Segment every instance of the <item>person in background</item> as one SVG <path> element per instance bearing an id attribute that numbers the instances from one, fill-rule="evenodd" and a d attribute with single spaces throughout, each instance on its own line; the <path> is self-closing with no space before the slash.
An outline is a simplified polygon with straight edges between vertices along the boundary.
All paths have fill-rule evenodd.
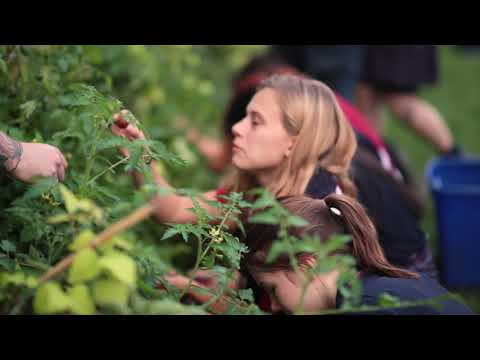
<path id="1" fill-rule="evenodd" d="M 33 183 L 37 178 L 46 177 L 53 177 L 59 181 L 63 182 L 65 178 L 65 172 L 68 167 L 68 163 L 59 149 L 53 146 L 47 144 L 20 142 L 16 141 L 0 131 L 0 164 L 3 169 L 18 180 L 28 183 Z"/>
<path id="2" fill-rule="evenodd" d="M 365 53 L 365 45 L 273 45 L 271 51 L 280 56 L 290 65 L 298 69 L 302 72 L 315 79 L 322 81 L 348 101 L 354 103 L 355 89 L 361 75 Z"/>
<path id="3" fill-rule="evenodd" d="M 384 129 L 384 121 L 380 113 L 382 105 L 386 105 L 389 110 L 403 123 L 424 139 L 431 143 L 438 153 L 445 155 L 458 155 L 460 151 L 446 122 L 437 109 L 432 105 L 418 96 L 418 91 L 421 86 L 429 84 L 435 84 L 438 80 L 438 58 L 437 47 L 433 45 L 380 45 L 367 47 L 361 81 L 358 87 L 356 101 L 359 109 L 363 112 L 381 135 Z"/>

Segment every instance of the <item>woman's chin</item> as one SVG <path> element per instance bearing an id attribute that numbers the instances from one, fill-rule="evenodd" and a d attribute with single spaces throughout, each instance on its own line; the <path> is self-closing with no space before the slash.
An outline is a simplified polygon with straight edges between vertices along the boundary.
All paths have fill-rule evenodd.
<path id="1" fill-rule="evenodd" d="M 241 170 L 247 170 L 245 166 L 246 165 L 242 163 L 242 161 L 235 156 L 232 159 L 232 164 L 236 169 Z"/>

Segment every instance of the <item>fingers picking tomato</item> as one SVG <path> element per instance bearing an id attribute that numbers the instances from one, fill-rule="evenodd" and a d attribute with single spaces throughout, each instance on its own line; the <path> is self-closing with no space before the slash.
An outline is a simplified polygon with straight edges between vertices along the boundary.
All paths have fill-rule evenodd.
<path id="1" fill-rule="evenodd" d="M 116 126 L 117 126 L 122 129 L 124 129 L 128 127 L 129 124 L 130 123 L 121 117 L 117 117 L 117 119 L 115 121 Z"/>

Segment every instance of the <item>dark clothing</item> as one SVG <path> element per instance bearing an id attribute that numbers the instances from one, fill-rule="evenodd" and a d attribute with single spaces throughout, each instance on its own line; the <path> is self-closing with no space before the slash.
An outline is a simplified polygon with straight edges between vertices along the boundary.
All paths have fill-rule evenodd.
<path id="1" fill-rule="evenodd" d="M 352 163 L 352 178 L 358 190 L 358 200 L 365 208 L 369 216 L 376 227 L 380 243 L 388 260 L 396 266 L 407 267 L 411 265 L 413 255 L 425 250 L 426 238 L 415 213 L 412 205 L 407 196 L 403 194 L 399 183 L 379 168 L 375 168 L 357 155 Z"/>
<path id="2" fill-rule="evenodd" d="M 411 93 L 416 91 L 418 87 L 424 84 L 432 84 L 438 81 L 438 58 L 437 47 L 434 45 L 373 45 L 367 47 L 365 60 L 363 70 L 362 80 L 379 91 L 386 93 Z"/>
<path id="3" fill-rule="evenodd" d="M 407 270 L 414 272 L 423 274 L 435 280 L 439 281 L 439 273 L 434 261 L 432 253 L 428 245 L 426 245 L 422 250 L 412 255 L 408 266 Z"/>
<path id="4" fill-rule="evenodd" d="M 335 192 L 337 185 L 337 181 L 334 175 L 320 168 L 316 170 L 316 171 L 310 181 L 304 194 L 317 199 L 322 199 L 331 194 Z"/>
<path id="5" fill-rule="evenodd" d="M 377 306 L 380 295 L 386 293 L 397 298 L 402 301 L 415 302 L 428 300 L 448 295 L 448 291 L 441 286 L 438 282 L 426 276 L 422 276 L 418 279 L 393 278 L 368 275 L 361 276 L 362 292 L 361 305 Z M 435 307 L 429 304 L 400 308 L 389 308 L 362 313 L 365 314 L 392 315 L 473 315 L 473 312 L 466 306 L 453 299 L 443 299 L 439 301 L 439 308 Z M 342 297 L 337 294 L 337 308 L 340 308 L 342 301 Z"/>
<path id="6" fill-rule="evenodd" d="M 369 216 L 376 227 L 381 245 L 387 258 L 392 264 L 402 267 L 409 267 L 417 254 L 425 251 L 426 241 L 425 235 L 421 228 L 412 206 L 400 189 L 400 184 L 379 167 L 373 167 L 361 157 L 356 156 L 352 163 L 352 178 L 358 190 L 358 200 L 365 208 Z M 306 195 L 319 199 L 323 198 L 334 192 L 337 184 L 335 177 L 324 170 L 317 170 L 307 187 Z"/>
<path id="7" fill-rule="evenodd" d="M 274 46 L 273 51 L 287 61 L 291 65 L 313 78 L 323 82 L 352 103 L 354 99 L 354 89 L 362 73 L 365 50 L 363 45 L 284 45 L 282 46 Z"/>

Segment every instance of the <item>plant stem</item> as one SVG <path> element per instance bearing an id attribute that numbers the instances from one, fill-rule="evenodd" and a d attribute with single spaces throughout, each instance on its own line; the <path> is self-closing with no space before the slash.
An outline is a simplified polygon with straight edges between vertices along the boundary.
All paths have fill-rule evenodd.
<path id="1" fill-rule="evenodd" d="M 228 287 L 229 281 L 226 281 L 223 285 L 220 291 L 216 294 L 214 294 L 215 296 L 204 304 L 202 305 L 205 309 L 212 304 L 213 304 L 222 297 L 226 298 L 225 297 L 224 294 L 227 287 Z M 241 305 L 236 304 L 234 301 L 231 300 L 227 302 L 229 302 L 232 304 L 240 307 Z M 230 277 L 228 277 L 228 280 L 230 280 Z"/>
<path id="2" fill-rule="evenodd" d="M 195 265 L 192 274 L 186 287 L 182 292 L 180 298 L 180 299 L 187 293 L 191 286 L 198 271 L 201 261 L 203 257 L 201 253 L 203 243 L 201 239 L 199 239 L 198 242 L 197 253 Z"/>
<path id="3" fill-rule="evenodd" d="M 130 159 L 127 157 L 125 158 L 124 158 L 112 165 L 88 181 L 87 181 L 86 185 L 90 185 L 93 182 L 98 178 L 105 174 L 107 172 L 112 170 L 116 167 L 123 163 L 128 161 Z"/>
<path id="4" fill-rule="evenodd" d="M 303 283 L 299 304 L 295 312 L 296 313 L 301 314 L 299 315 L 303 314 L 303 308 L 306 292 L 310 283 L 311 283 L 312 279 L 310 276 L 307 276 L 307 277 L 304 284 Z"/>
<path id="5" fill-rule="evenodd" d="M 197 256 L 195 266 L 190 277 L 186 288 L 182 291 L 181 296 L 182 297 L 187 293 L 191 286 L 195 278 L 196 273 L 197 273 L 202 260 L 207 254 L 214 242 L 214 238 L 212 236 L 204 252 L 201 252 L 202 246 L 202 242 L 199 238 L 199 242 L 197 250 Z M 224 224 L 230 215 L 232 211 L 234 205 L 232 205 L 226 213 L 219 226 L 217 230 L 221 232 Z"/>
<path id="6" fill-rule="evenodd" d="M 93 143 L 93 148 L 91 152 L 87 158 L 87 163 L 84 175 L 84 180 L 80 187 L 80 192 L 83 196 L 84 195 L 84 191 L 87 184 L 87 180 L 90 176 L 90 174 L 94 164 L 95 157 L 99 135 L 99 132 L 95 124 L 95 140 Z"/>
<path id="7" fill-rule="evenodd" d="M 152 202 L 149 203 L 131 214 L 123 218 L 105 230 L 100 234 L 86 246 L 84 248 L 90 247 L 95 248 L 106 242 L 116 235 L 126 230 L 151 216 L 158 207 Z M 40 278 L 39 282 L 44 283 L 57 275 L 69 267 L 75 259 L 78 253 L 78 252 L 71 254 L 52 268 Z"/>

